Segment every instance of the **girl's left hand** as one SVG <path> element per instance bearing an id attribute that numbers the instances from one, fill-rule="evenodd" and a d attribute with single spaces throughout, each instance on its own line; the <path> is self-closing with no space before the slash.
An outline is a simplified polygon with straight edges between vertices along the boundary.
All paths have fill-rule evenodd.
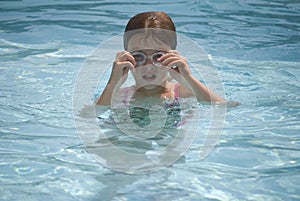
<path id="1" fill-rule="evenodd" d="M 169 72 L 172 77 L 179 82 L 182 82 L 182 76 L 185 80 L 187 79 L 191 77 L 192 77 L 191 71 L 190 70 L 185 59 L 186 58 L 181 57 L 180 53 L 178 51 L 174 50 L 170 50 L 166 54 L 159 58 L 159 60 L 163 66 L 169 67 Z"/>

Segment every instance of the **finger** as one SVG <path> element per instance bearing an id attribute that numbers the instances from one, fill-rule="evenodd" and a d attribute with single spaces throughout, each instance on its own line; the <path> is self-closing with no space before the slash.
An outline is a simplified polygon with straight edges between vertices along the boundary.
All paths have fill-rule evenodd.
<path id="1" fill-rule="evenodd" d="M 168 64 L 168 67 L 169 65 L 171 69 L 177 69 L 177 71 L 179 67 L 183 66 L 182 62 L 177 60 L 175 61 L 173 61 Z"/>
<path id="2" fill-rule="evenodd" d="M 177 74 L 180 73 L 178 68 L 177 67 L 173 68 L 174 67 L 169 67 L 169 68 L 168 72 L 172 74 L 174 74 L 175 71 Z"/>
<path id="3" fill-rule="evenodd" d="M 120 51 L 122 52 L 117 52 L 115 59 L 115 61 L 120 61 L 120 59 L 125 53 L 125 51 Z"/>
<path id="4" fill-rule="evenodd" d="M 134 69 L 134 65 L 129 61 L 124 61 L 120 62 L 116 61 L 115 64 L 116 67 L 120 69 L 124 69 L 126 67 L 130 69 Z"/>
<path id="5" fill-rule="evenodd" d="M 126 57 L 127 61 L 130 61 L 133 65 L 134 67 L 136 64 L 134 57 L 128 52 L 126 52 L 124 56 Z"/>
<path id="6" fill-rule="evenodd" d="M 164 55 L 159 58 L 159 59 L 157 60 L 161 62 L 170 57 L 174 57 L 181 58 L 179 54 L 173 53 L 168 53 Z"/>
<path id="7" fill-rule="evenodd" d="M 181 54 L 176 50 L 170 50 L 166 53 L 170 54 L 174 54 L 179 55 Z"/>
<path id="8" fill-rule="evenodd" d="M 115 61 L 124 62 L 122 61 L 127 61 L 131 62 L 135 67 L 135 60 L 133 56 L 127 51 L 124 51 L 117 53 L 115 60 Z"/>
<path id="9" fill-rule="evenodd" d="M 128 52 L 124 51 L 117 53 L 115 60 L 116 61 L 126 61 L 130 59 L 129 56 L 130 54 Z"/>
<path id="10" fill-rule="evenodd" d="M 176 62 L 179 62 L 180 61 L 178 57 L 176 56 L 172 57 L 171 55 L 171 57 L 167 57 L 166 59 L 162 61 L 162 65 L 169 66 L 171 67 L 173 65 L 170 65 L 170 63 L 178 61 Z"/>

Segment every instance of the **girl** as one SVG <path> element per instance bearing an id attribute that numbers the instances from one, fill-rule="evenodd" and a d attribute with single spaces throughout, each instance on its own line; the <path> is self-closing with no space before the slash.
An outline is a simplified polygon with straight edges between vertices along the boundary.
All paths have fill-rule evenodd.
<path id="1" fill-rule="evenodd" d="M 175 50 L 177 42 L 175 26 L 170 17 L 163 12 L 145 12 L 136 15 L 130 19 L 125 29 L 124 38 L 124 51 L 117 53 L 109 80 L 104 90 L 96 102 L 99 105 L 111 105 L 114 92 L 115 89 L 120 87 L 126 80 L 130 70 L 135 80 L 135 85 L 118 90 L 117 97 L 123 99 L 125 104 L 128 104 L 127 99 L 139 101 L 154 100 L 185 98 L 195 96 L 198 101 L 211 102 L 219 102 L 224 103 L 226 101 L 212 92 L 192 75 L 186 60 L 180 56 L 179 52 Z M 168 74 L 169 75 L 178 82 L 170 81 Z"/>

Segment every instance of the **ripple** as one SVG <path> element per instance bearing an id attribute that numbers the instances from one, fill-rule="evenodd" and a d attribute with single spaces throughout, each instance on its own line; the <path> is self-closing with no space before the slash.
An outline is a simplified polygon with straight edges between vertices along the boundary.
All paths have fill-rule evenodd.
<path id="1" fill-rule="evenodd" d="M 0 99 L 0 178 L 1 200 L 50 200 L 54 198 L 58 200 L 141 200 L 252 200 L 299 200 L 299 168 L 300 154 L 299 120 L 300 114 L 299 77 L 299 4 L 294 1 L 213 1 L 209 0 L 199 1 L 176 0 L 131 2 L 118 0 L 88 1 L 0 1 L 0 57 L 0 86 L 1 90 Z M 202 143 L 200 139 L 196 140 L 184 157 L 168 168 L 151 174 L 137 175 L 128 175 L 114 172 L 95 162 L 85 150 L 74 128 L 72 109 L 72 100 L 73 86 L 76 75 L 86 56 L 101 42 L 112 36 L 122 33 L 125 24 L 130 17 L 140 11 L 160 9 L 166 12 L 173 18 L 179 32 L 189 36 L 198 43 L 212 56 L 212 60 L 223 80 L 227 99 L 240 102 L 241 106 L 228 108 L 223 132 L 218 145 L 204 161 L 199 158 Z M 205 121 L 210 115 L 209 110 L 202 113 L 204 121 L 200 125 L 203 133 L 210 123 Z M 122 145 L 135 145 L 128 143 Z"/>

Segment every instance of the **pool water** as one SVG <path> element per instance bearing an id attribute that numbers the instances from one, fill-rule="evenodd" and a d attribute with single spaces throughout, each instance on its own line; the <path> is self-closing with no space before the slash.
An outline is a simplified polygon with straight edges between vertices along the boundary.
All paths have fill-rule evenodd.
<path id="1" fill-rule="evenodd" d="M 220 1 L 216 0 L 190 1 L 185 0 L 141 1 L 133 3 L 125 0 L 107 1 L 20 0 L 20 1 L 0 1 L 0 69 L 1 73 L 0 80 L 0 200 L 111 200 L 115 201 L 132 200 L 142 201 L 165 200 L 284 200 L 300 200 L 300 93 L 300 56 L 300 3 L 292 0 L 278 0 L 274 1 L 258 0 L 249 1 L 235 0 Z M 74 84 L 78 73 L 86 57 L 102 42 L 121 33 L 128 19 L 136 13 L 150 10 L 163 10 L 172 17 L 177 27 L 178 32 L 191 38 L 199 44 L 211 55 L 213 64 L 218 71 L 223 82 L 227 100 L 240 102 L 241 106 L 227 108 L 223 132 L 215 149 L 203 160 L 199 158 L 199 145 L 196 139 L 186 154 L 184 160 L 179 160 L 170 167 L 145 174 L 127 174 L 116 172 L 103 166 L 87 153 L 75 129 L 72 111 L 72 100 Z"/>

